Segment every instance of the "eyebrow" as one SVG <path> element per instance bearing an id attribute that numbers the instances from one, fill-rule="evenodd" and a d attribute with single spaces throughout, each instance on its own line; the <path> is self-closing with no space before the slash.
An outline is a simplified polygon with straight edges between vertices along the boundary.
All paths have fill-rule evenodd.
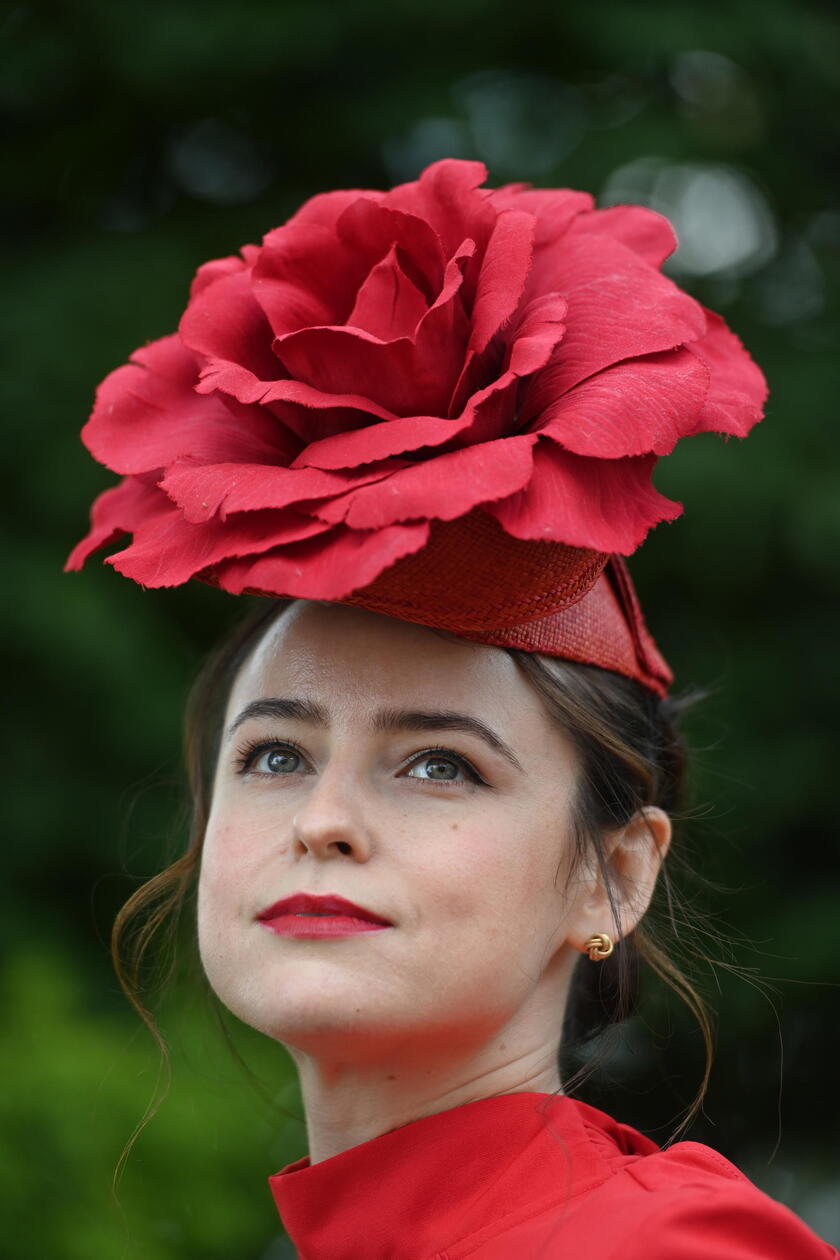
<path id="1" fill-rule="evenodd" d="M 477 737 L 522 772 L 522 766 L 510 747 L 487 725 L 473 716 L 450 710 L 402 710 L 394 708 L 385 708 L 374 714 L 373 729 L 384 732 L 407 731 L 433 731 L 442 730 L 466 733 Z"/>
<path id="2" fill-rule="evenodd" d="M 517 769 L 524 773 L 521 763 L 507 743 L 494 731 L 478 718 L 453 710 L 409 710 L 387 707 L 375 713 L 372 722 L 372 730 L 380 732 L 417 731 L 449 731 L 466 733 L 478 738 Z M 248 719 L 267 718 L 278 720 L 292 719 L 323 727 L 329 726 L 329 715 L 324 707 L 314 702 L 292 698 L 264 697 L 245 706 L 228 729 L 228 738 Z"/>
<path id="3" fill-rule="evenodd" d="M 313 702 L 288 698 L 266 697 L 250 703 L 243 708 L 228 729 L 227 738 L 231 737 L 236 730 L 249 719 L 266 718 L 278 720 L 293 719 L 307 722 L 313 725 L 328 726 L 328 713 L 323 707 Z"/>

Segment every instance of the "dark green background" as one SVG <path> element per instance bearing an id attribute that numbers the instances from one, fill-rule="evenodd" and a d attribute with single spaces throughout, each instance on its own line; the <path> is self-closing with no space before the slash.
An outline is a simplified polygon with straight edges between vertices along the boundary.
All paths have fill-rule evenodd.
<path id="1" fill-rule="evenodd" d="M 1 20 L 7 260 L 3 264 L 4 495 L 11 540 L 5 554 L 7 716 L 3 1007 L 11 1034 L 0 1052 L 4 1107 L 0 1175 L 17 1223 L 6 1234 L 16 1258 L 266 1260 L 287 1254 L 263 1178 L 305 1147 L 285 1052 L 239 1030 L 237 1039 L 273 1102 L 259 1098 L 230 1059 L 198 985 L 181 987 L 160 1014 L 175 1053 L 175 1088 L 131 1156 L 116 1209 L 107 1188 L 119 1151 L 155 1087 L 156 1056 L 114 985 L 104 942 L 118 902 L 180 842 L 178 745 L 181 701 L 201 655 L 242 605 L 206 588 L 147 593 L 94 562 L 84 575 L 61 576 L 64 556 L 84 530 L 89 500 L 114 479 L 90 460 L 77 439 L 97 381 L 139 344 L 175 328 L 195 266 L 258 239 L 312 193 L 335 186 L 388 187 L 443 155 L 484 158 L 493 183 L 523 178 L 671 208 L 686 240 L 674 275 L 727 318 L 766 369 L 773 391 L 766 421 L 745 442 L 696 439 L 659 467 L 658 486 L 687 504 L 686 518 L 655 533 L 633 566 L 651 623 L 683 686 L 704 685 L 713 693 L 690 727 L 697 752 L 698 815 L 689 837 L 705 875 L 726 887 L 705 897 L 734 943 L 709 982 L 720 1011 L 718 1061 L 705 1113 L 694 1129 L 839 1243 L 836 1050 L 838 990 L 837 785 L 837 579 L 840 568 L 836 357 L 840 220 L 837 198 L 840 32 L 828 5 L 789 0 L 691 4 L 442 0 L 230 2 L 80 0 L 13 6 Z M 677 1015 L 672 1039 L 634 1023 L 587 1096 L 663 1136 L 699 1073 L 698 1042 Z"/>

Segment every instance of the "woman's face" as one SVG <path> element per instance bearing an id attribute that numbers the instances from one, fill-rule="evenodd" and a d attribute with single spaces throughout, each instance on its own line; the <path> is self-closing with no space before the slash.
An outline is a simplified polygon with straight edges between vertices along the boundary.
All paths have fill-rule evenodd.
<path id="1" fill-rule="evenodd" d="M 387 1053 L 404 1044 L 480 1044 L 550 991 L 559 1034 L 558 976 L 564 985 L 577 953 L 567 941 L 576 908 L 574 887 L 566 888 L 571 858 L 570 806 L 578 767 L 573 747 L 547 716 L 539 699 L 504 650 L 449 640 L 423 628 L 353 608 L 297 602 L 278 617 L 239 673 L 228 704 L 199 881 L 198 925 L 202 960 L 211 984 L 226 1005 L 245 1022 L 305 1054 L 328 1055 L 339 1043 L 343 1060 Z M 297 892 L 338 895 L 391 922 L 389 928 L 333 937 L 303 938 L 278 934 L 259 917 L 267 907 Z"/>

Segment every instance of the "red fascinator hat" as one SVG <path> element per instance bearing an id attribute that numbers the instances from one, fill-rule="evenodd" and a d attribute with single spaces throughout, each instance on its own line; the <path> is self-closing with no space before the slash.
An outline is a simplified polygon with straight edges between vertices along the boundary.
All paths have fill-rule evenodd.
<path id="1" fill-rule="evenodd" d="M 650 480 L 655 465 L 680 439 L 707 430 L 744 437 L 763 412 L 766 382 L 734 333 L 659 271 L 676 242 L 668 221 L 638 205 L 596 210 L 588 193 L 514 185 L 488 190 L 482 163 L 449 159 L 390 191 L 340 190 L 315 196 L 258 245 L 199 267 L 178 332 L 148 344 L 102 382 L 82 437 L 92 455 L 123 478 L 93 503 L 91 530 L 69 557 L 67 569 L 79 569 L 92 552 L 130 533 L 130 544 L 106 558 L 118 571 L 147 587 L 176 586 L 196 577 L 226 590 L 346 602 L 488 643 L 551 654 L 618 671 L 663 695 L 671 675 L 645 627 L 624 561 L 658 522 L 679 516 L 682 506 L 660 495 Z"/>

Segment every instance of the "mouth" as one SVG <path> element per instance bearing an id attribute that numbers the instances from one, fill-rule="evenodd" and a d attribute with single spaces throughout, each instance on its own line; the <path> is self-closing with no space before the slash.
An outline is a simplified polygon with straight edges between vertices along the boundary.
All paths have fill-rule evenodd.
<path id="1" fill-rule="evenodd" d="M 289 928 L 297 921 L 302 928 L 308 920 L 314 926 L 319 921 L 322 929 L 326 929 L 330 920 L 335 927 L 356 925 L 356 930 L 366 930 L 393 926 L 390 920 L 364 907 L 357 905 L 338 895 L 322 895 L 300 892 L 272 904 L 257 915 L 258 921 L 273 925 L 282 922 Z"/>

